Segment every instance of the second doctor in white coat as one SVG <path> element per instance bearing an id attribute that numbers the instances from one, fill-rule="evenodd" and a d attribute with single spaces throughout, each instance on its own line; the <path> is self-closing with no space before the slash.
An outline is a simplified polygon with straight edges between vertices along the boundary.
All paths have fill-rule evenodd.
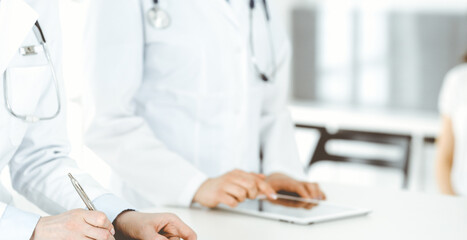
<path id="1" fill-rule="evenodd" d="M 305 178 L 294 139 L 293 124 L 286 108 L 287 82 L 272 79 L 268 82 L 262 81 L 253 67 L 249 43 L 249 0 L 160 0 L 160 7 L 171 16 L 171 25 L 165 29 L 156 29 L 148 22 L 147 13 L 154 5 L 153 0 L 101 0 L 91 2 L 87 39 L 87 62 L 91 91 L 89 115 L 90 123 L 86 136 L 88 146 L 109 163 L 114 171 L 123 181 L 118 187 L 122 195 L 138 206 L 150 206 L 156 204 L 165 204 L 188 206 L 194 201 L 211 208 L 222 202 L 232 207 L 247 198 L 254 198 L 262 192 L 273 198 L 274 191 L 282 190 L 299 193 L 302 197 L 325 198 L 316 184 L 295 180 Z M 260 1 L 256 1 L 253 17 L 255 51 L 260 67 L 270 74 L 275 67 L 281 67 L 287 60 L 290 52 L 286 37 L 277 30 L 278 24 L 275 17 L 268 23 Z M 260 162 L 260 151 L 263 157 L 262 170 Z M 269 26 L 272 30 L 271 39 L 268 34 Z M 252 174 L 262 171 L 265 175 Z"/>

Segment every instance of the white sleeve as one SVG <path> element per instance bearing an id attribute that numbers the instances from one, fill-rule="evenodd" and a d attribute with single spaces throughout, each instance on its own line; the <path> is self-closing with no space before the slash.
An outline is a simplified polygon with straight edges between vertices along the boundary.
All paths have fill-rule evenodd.
<path id="1" fill-rule="evenodd" d="M 291 50 L 288 40 L 284 37 L 278 37 L 276 43 L 278 44 L 276 54 L 280 68 L 277 76 L 282 76 L 273 82 L 266 85 L 266 93 L 263 102 L 263 107 L 261 119 L 261 143 L 263 158 L 263 168 L 265 174 L 270 174 L 276 172 L 281 172 L 297 179 L 306 180 L 304 169 L 299 159 L 298 150 L 295 140 L 294 129 L 294 125 L 287 107 L 288 96 L 289 78 L 288 69 L 290 65 L 290 54 Z M 274 26 L 275 18 L 272 18 L 272 26 Z"/>
<path id="2" fill-rule="evenodd" d="M 29 240 L 33 233 L 36 225 L 41 216 L 34 214 L 22 211 L 22 210 L 0 203 L 0 212 L 1 216 L 0 221 L 0 234 L 2 240 Z"/>
<path id="3" fill-rule="evenodd" d="M 203 173 L 177 154 L 167 149 L 165 145 L 155 136 L 145 119 L 135 114 L 134 96 L 137 92 L 142 82 L 144 67 L 144 38 L 143 22 L 145 18 L 140 5 L 140 1 L 116 0 L 100 0 L 90 2 L 87 40 L 85 44 L 87 51 L 86 75 L 89 82 L 90 96 L 86 97 L 88 105 L 92 108 L 85 110 L 90 123 L 86 133 L 86 142 L 89 147 L 108 163 L 114 172 L 139 194 L 154 204 L 189 206 L 194 195 L 199 187 L 207 178 Z"/>
<path id="4" fill-rule="evenodd" d="M 446 76 L 440 93 L 439 102 L 439 107 L 440 113 L 444 115 L 451 116 L 453 113 L 457 105 L 459 104 L 458 101 L 459 84 L 462 76 L 467 76 L 466 66 L 462 65 L 451 70 Z"/>
<path id="5" fill-rule="evenodd" d="M 68 210 L 85 207 L 71 184 L 67 174 L 72 173 L 85 189 L 92 201 L 93 200 L 109 192 L 104 189 L 88 175 L 77 167 L 76 162 L 68 157 L 70 149 L 66 134 L 64 111 L 56 119 L 30 124 L 24 137 L 17 151 L 9 163 L 13 188 L 45 211 L 51 214 L 58 214 Z M 40 102 L 40 106 L 54 106 L 55 103 L 53 85 L 51 85 L 47 94 Z"/>

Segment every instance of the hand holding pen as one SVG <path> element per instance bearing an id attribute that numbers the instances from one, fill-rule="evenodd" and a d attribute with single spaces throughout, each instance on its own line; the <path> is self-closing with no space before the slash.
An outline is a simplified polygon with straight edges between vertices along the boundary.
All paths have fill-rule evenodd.
<path id="1" fill-rule="evenodd" d="M 178 239 L 182 238 L 186 240 L 196 240 L 197 237 L 194 231 L 180 219 L 173 214 L 164 213 L 160 214 L 152 213 L 142 213 L 134 211 L 124 211 L 114 220 L 115 227 L 119 236 L 121 235 L 133 239 Z M 96 209 L 92 202 L 76 179 L 70 174 L 68 174 L 74 187 L 89 210 L 88 212 L 93 212 L 97 213 Z M 93 239 L 99 239 L 110 240 L 114 239 L 115 230 L 110 222 L 106 217 L 107 221 L 104 221 L 106 226 L 110 223 L 111 228 L 101 228 L 111 234 L 109 234 L 90 238 Z M 101 227 L 103 225 L 93 225 Z"/>
<path id="2" fill-rule="evenodd" d="M 112 224 L 105 214 L 101 212 L 95 211 L 95 207 L 89 199 L 84 191 L 76 180 L 69 174 L 70 179 L 83 200 L 91 211 L 80 209 L 71 210 L 56 216 L 49 216 L 40 218 L 30 239 L 33 240 L 51 240 L 68 239 L 87 240 L 91 239 L 102 240 L 115 240 L 114 236 L 115 230 Z"/>

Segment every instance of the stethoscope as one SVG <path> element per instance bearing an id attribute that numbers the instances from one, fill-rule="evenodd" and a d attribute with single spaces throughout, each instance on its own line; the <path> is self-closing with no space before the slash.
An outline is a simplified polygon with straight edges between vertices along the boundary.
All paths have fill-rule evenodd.
<path id="1" fill-rule="evenodd" d="M 265 82 L 269 82 L 276 76 L 277 66 L 272 34 L 270 23 L 270 15 L 267 0 L 262 0 L 262 3 L 265 14 L 268 35 L 271 55 L 272 69 L 269 74 L 260 67 L 256 57 L 256 53 L 254 45 L 253 13 L 256 8 L 256 0 L 249 0 L 249 43 L 251 55 L 251 59 L 255 70 L 259 78 Z M 169 13 L 160 7 L 159 0 L 153 0 L 153 6 L 147 13 L 147 18 L 152 27 L 156 29 L 164 29 L 170 27 L 171 21 Z"/>
<path id="2" fill-rule="evenodd" d="M 4 99 L 5 105 L 7 110 L 12 116 L 22 120 L 28 123 L 33 123 L 41 121 L 50 120 L 54 119 L 60 114 L 61 110 L 61 102 L 59 84 L 58 80 L 47 43 L 42 30 L 38 22 L 36 22 L 33 27 L 33 31 L 40 45 L 41 46 L 29 46 L 20 48 L 20 54 L 23 56 L 27 56 L 36 55 L 42 50 L 47 60 L 47 62 L 52 74 L 55 90 L 57 101 L 57 108 L 54 114 L 47 116 L 24 115 L 16 113 L 13 109 L 9 99 L 8 75 L 6 70 L 4 73 L 4 77 L 3 81 L 4 85 Z"/>
<path id="3" fill-rule="evenodd" d="M 153 7 L 148 11 L 147 16 L 149 22 L 154 28 L 159 29 L 163 29 L 169 27 L 171 22 L 170 16 L 167 11 L 163 10 L 160 6 L 159 4 L 159 0 L 153 0 Z"/>

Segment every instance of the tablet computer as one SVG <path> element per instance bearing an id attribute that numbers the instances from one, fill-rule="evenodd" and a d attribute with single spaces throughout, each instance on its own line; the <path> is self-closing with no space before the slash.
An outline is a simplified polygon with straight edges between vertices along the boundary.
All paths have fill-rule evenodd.
<path id="1" fill-rule="evenodd" d="M 316 223 L 366 215 L 370 213 L 370 209 L 352 207 L 335 204 L 324 201 L 309 200 L 305 199 L 290 197 L 283 198 L 279 196 L 277 201 L 272 201 L 259 199 L 253 200 L 246 200 L 245 202 L 241 203 L 234 209 L 224 205 L 219 206 L 220 209 L 243 214 L 269 219 L 277 220 L 290 223 L 307 225 Z"/>

